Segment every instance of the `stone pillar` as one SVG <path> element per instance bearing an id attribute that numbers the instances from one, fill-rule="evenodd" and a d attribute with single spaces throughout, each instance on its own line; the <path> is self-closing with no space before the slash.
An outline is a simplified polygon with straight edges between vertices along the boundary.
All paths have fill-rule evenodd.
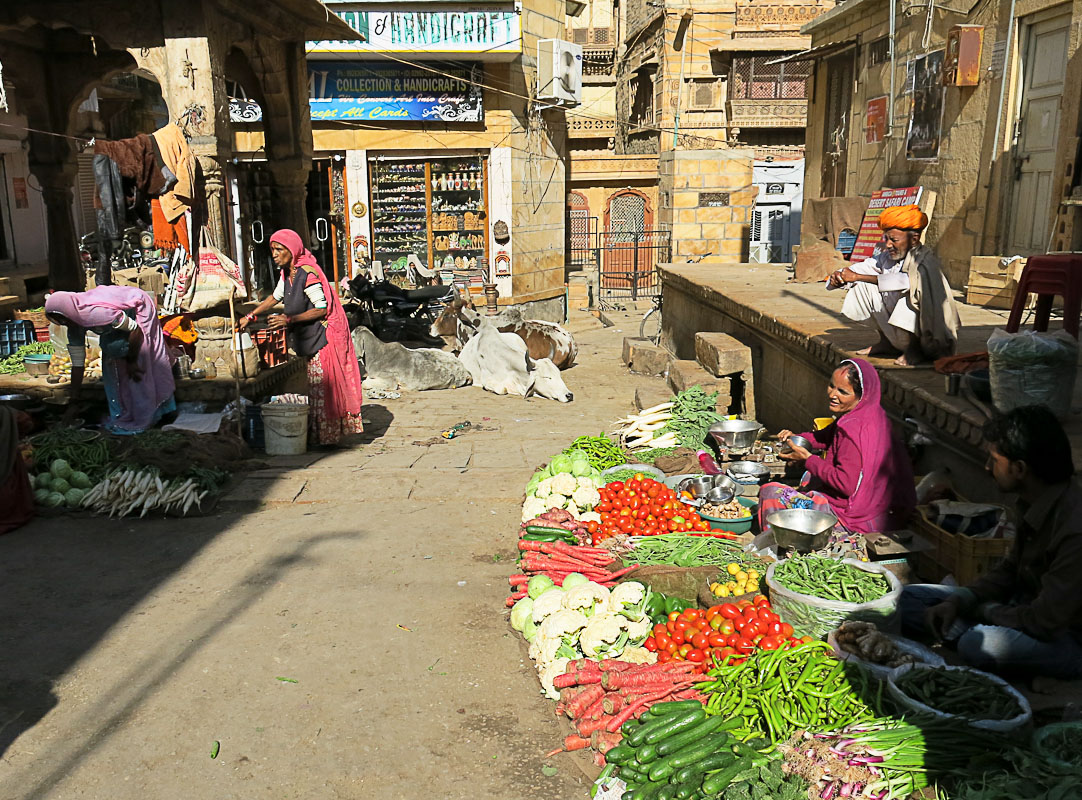
<path id="1" fill-rule="evenodd" d="M 275 181 L 275 201 L 274 216 L 275 224 L 280 228 L 290 228 L 297 232 L 306 246 L 310 246 L 310 226 L 307 216 L 306 203 L 307 184 L 311 164 L 310 160 L 294 158 L 268 161 L 268 166 Z"/>
<path id="2" fill-rule="evenodd" d="M 225 252 L 229 252 L 227 229 L 227 219 L 225 211 L 225 201 L 226 197 L 223 171 L 218 159 L 213 155 L 201 153 L 197 157 L 200 166 L 205 194 L 206 218 L 203 222 L 207 225 L 212 245 Z"/>
<path id="3" fill-rule="evenodd" d="M 54 290 L 81 291 L 85 288 L 85 279 L 79 258 L 72 214 L 73 192 L 76 172 L 74 162 L 70 161 L 63 163 L 30 163 L 30 170 L 41 185 L 46 212 L 49 271 L 49 285 Z"/>

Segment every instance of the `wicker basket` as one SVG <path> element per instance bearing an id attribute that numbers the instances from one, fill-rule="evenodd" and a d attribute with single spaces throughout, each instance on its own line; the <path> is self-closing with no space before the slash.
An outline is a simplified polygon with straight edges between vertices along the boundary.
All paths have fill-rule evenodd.
<path id="1" fill-rule="evenodd" d="M 920 507 L 909 523 L 909 527 L 917 534 L 927 539 L 932 546 L 929 550 L 917 553 L 917 570 L 923 579 L 937 581 L 952 573 L 959 585 L 967 585 L 973 582 L 1008 553 L 1014 540 L 1001 538 L 977 538 L 962 534 L 950 533 L 926 517 L 927 508 Z"/>
<path id="2" fill-rule="evenodd" d="M 44 311 L 24 311 L 16 310 L 13 317 L 18 320 L 30 320 L 36 329 L 44 327 L 47 328 L 49 324 Z"/>

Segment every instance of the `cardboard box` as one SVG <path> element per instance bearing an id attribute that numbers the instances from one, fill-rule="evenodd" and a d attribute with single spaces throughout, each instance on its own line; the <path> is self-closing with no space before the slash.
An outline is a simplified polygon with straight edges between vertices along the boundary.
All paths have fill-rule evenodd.
<path id="1" fill-rule="evenodd" d="M 973 256 L 970 260 L 970 270 L 968 278 L 966 300 L 968 304 L 991 308 L 1011 309 L 1021 272 L 1026 263 L 1026 259 L 1015 259 L 1006 264 L 1002 264 L 1003 258 L 998 256 Z"/>

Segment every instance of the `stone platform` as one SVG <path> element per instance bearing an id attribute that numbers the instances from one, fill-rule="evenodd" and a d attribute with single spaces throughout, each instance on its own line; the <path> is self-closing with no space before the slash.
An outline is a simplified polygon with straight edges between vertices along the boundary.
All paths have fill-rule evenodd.
<path id="1" fill-rule="evenodd" d="M 734 336 L 752 349 L 758 418 L 772 432 L 785 428 L 802 431 L 811 427 L 811 418 L 825 414 L 827 381 L 836 364 L 877 340 L 875 333 L 844 318 L 840 311 L 843 295 L 840 291 L 826 291 L 825 285 L 792 283 L 784 265 L 703 263 L 663 265 L 663 342 L 681 359 L 695 358 L 694 338 L 697 331 L 720 331 Z M 918 466 L 923 471 L 948 466 L 955 474 L 955 484 L 973 499 L 995 497 L 995 489 L 983 471 L 985 456 L 981 448 L 981 428 L 991 411 L 967 392 L 952 397 L 946 394 L 944 377 L 929 367 L 899 368 L 889 359 L 870 359 L 881 371 L 885 408 L 894 420 L 914 419 L 931 432 L 932 444 L 925 447 Z M 1009 312 L 958 304 L 963 324 L 957 353 L 984 351 L 990 332 L 1005 325 Z M 1064 422 L 1074 448 L 1075 463 L 1082 466 L 1082 417 L 1073 412 Z M 1076 408 L 1082 405 L 1079 382 L 1075 385 Z M 907 436 L 916 429 L 907 425 Z"/>

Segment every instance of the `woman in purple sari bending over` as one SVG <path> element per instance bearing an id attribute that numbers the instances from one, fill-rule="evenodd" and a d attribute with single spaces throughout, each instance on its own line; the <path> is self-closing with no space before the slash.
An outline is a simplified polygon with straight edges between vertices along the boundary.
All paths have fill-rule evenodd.
<path id="1" fill-rule="evenodd" d="M 825 450 L 820 457 L 794 444 L 790 452 L 779 455 L 783 460 L 804 464 L 806 471 L 799 490 L 777 484 L 766 484 L 761 493 L 760 522 L 770 513 L 781 508 L 827 506 L 846 530 L 856 533 L 875 533 L 903 528 L 916 504 L 915 489 L 911 464 L 902 442 L 894 437 L 889 419 L 881 406 L 880 378 L 872 365 L 863 359 L 844 360 L 834 372 L 828 390 L 829 408 L 836 421 L 822 430 L 802 433 L 815 450 Z M 784 440 L 793 435 L 791 431 L 782 431 L 778 438 Z"/>
<path id="2" fill-rule="evenodd" d="M 102 351 L 102 372 L 109 412 L 104 428 L 114 433 L 131 434 L 145 430 L 158 422 L 162 416 L 176 410 L 174 395 L 175 386 L 171 359 L 166 348 L 154 300 L 145 292 L 137 288 L 106 285 L 83 292 L 55 292 L 46 299 L 45 310 L 50 322 L 68 327 L 68 349 L 72 364 L 71 395 L 73 402 L 80 398 L 86 358 L 85 338 L 87 329 L 97 333 Z"/>

